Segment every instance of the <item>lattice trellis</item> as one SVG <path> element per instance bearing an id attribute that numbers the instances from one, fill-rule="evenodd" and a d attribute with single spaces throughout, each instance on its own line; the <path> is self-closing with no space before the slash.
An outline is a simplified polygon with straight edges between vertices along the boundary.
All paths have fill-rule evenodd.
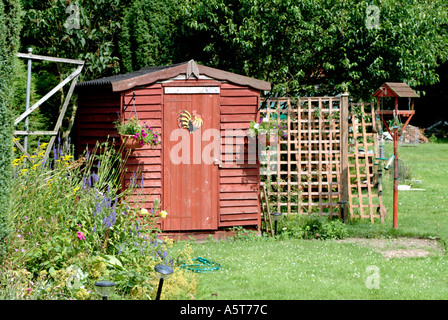
<path id="1" fill-rule="evenodd" d="M 303 98 L 276 98 L 267 100 L 261 111 L 261 117 L 273 118 L 287 127 L 287 136 L 279 138 L 279 143 L 272 145 L 266 150 L 262 150 L 260 155 L 262 184 L 265 188 L 272 210 L 288 214 L 292 213 L 305 214 L 315 213 L 331 216 L 341 216 L 339 202 L 343 197 L 343 181 L 347 181 L 345 188 L 348 197 L 350 218 L 370 218 L 372 222 L 379 217 L 383 223 L 386 212 L 382 202 L 381 187 L 378 183 L 378 176 L 374 170 L 377 157 L 377 137 L 373 130 L 375 115 L 374 104 L 348 104 L 348 97 L 345 103 L 350 115 L 345 123 L 348 146 L 345 152 L 345 160 L 348 171 L 346 179 L 343 179 L 343 162 L 341 138 L 341 108 L 343 101 L 341 97 L 307 97 Z"/>
<path id="2" fill-rule="evenodd" d="M 373 224 L 375 218 L 380 218 L 383 224 L 386 213 L 382 200 L 381 183 L 377 181 L 380 169 L 378 144 L 378 139 L 377 135 L 374 131 L 375 123 L 375 111 L 373 103 L 352 103 L 349 108 L 350 112 L 349 131 L 349 151 L 348 155 L 349 161 L 349 179 L 350 183 L 349 194 L 349 207 L 351 219 L 356 218 L 369 218 Z"/>
<path id="3" fill-rule="evenodd" d="M 261 153 L 262 175 L 266 178 L 263 182 L 267 188 L 268 198 L 276 211 L 288 213 L 309 213 L 316 212 L 328 215 L 339 215 L 339 207 L 337 203 L 340 197 L 340 134 L 339 117 L 340 97 L 312 97 L 295 99 L 283 98 L 268 100 L 266 108 L 261 110 L 261 116 L 274 118 L 286 125 L 289 133 L 286 137 L 281 137 L 279 143 L 270 147 L 267 151 Z"/>

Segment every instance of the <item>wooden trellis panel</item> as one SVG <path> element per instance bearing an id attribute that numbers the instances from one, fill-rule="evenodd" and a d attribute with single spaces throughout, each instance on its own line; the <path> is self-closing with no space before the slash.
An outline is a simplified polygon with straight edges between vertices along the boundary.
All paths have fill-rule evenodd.
<path id="1" fill-rule="evenodd" d="M 327 215 L 340 215 L 338 203 L 341 194 L 340 181 L 340 138 L 339 111 L 341 99 L 337 97 L 310 97 L 297 99 L 285 98 L 279 98 L 268 100 L 265 107 L 261 111 L 261 117 L 268 117 L 276 119 L 287 127 L 288 134 L 280 139 L 278 144 L 271 146 L 266 152 L 261 152 L 262 174 L 265 178 L 263 182 L 266 186 L 269 200 L 275 211 L 287 213 L 317 213 Z"/>
<path id="2" fill-rule="evenodd" d="M 343 97 L 323 97 L 283 98 L 268 99 L 262 106 L 259 116 L 274 119 L 287 127 L 287 135 L 279 139 L 279 143 L 272 145 L 266 150 L 261 149 L 260 156 L 262 185 L 266 187 L 267 196 L 272 210 L 288 214 L 293 213 L 306 214 L 315 213 L 331 216 L 341 216 L 338 200 L 348 199 L 350 218 L 367 218 L 374 222 L 375 217 L 384 222 L 386 211 L 382 202 L 381 185 L 377 190 L 378 185 L 374 169 L 378 157 L 377 144 L 377 135 L 373 132 L 375 117 L 374 103 L 348 104 L 348 96 Z M 343 123 L 341 119 L 341 111 L 350 109 L 350 114 Z M 344 127 L 345 133 L 341 134 Z"/>
<path id="3" fill-rule="evenodd" d="M 352 103 L 349 108 L 350 112 L 349 131 L 349 150 L 348 154 L 349 162 L 349 180 L 350 184 L 349 191 L 349 209 L 351 219 L 356 218 L 369 218 L 373 224 L 375 218 L 379 218 L 383 224 L 386 212 L 382 201 L 381 186 L 376 191 L 375 184 L 376 180 L 375 169 L 375 164 L 379 165 L 378 160 L 377 136 L 373 129 L 375 125 L 375 111 L 373 103 Z"/>

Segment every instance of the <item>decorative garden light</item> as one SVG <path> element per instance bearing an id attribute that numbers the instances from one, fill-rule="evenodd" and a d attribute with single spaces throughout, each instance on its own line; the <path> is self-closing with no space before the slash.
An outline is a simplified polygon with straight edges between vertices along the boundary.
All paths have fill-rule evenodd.
<path id="1" fill-rule="evenodd" d="M 340 206 L 341 214 L 341 218 L 344 220 L 342 221 L 347 221 L 345 220 L 346 214 L 346 207 L 348 202 L 346 201 L 338 201 L 338 203 Z"/>
<path id="2" fill-rule="evenodd" d="M 157 265 L 153 268 L 156 272 L 157 277 L 160 279 L 157 293 L 155 301 L 156 300 L 160 300 L 160 297 L 164 280 L 169 278 L 173 272 L 173 270 L 171 267 L 164 265 Z"/>
<path id="3" fill-rule="evenodd" d="M 100 297 L 101 295 L 103 300 L 107 300 L 108 297 L 111 296 L 114 290 L 115 285 L 117 285 L 113 282 L 109 281 L 100 281 L 94 284 L 96 293 L 100 295 Z"/>
<path id="4" fill-rule="evenodd" d="M 274 220 L 275 224 L 275 236 L 277 236 L 277 223 L 282 217 L 282 213 L 274 212 L 275 213 L 271 213 L 271 218 Z"/>

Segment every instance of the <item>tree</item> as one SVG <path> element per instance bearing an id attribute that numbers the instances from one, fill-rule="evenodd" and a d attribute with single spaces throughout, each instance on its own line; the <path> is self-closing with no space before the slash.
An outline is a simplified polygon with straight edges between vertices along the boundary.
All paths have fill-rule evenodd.
<path id="1" fill-rule="evenodd" d="M 12 173 L 12 151 L 13 129 L 11 113 L 9 106 L 12 103 L 14 95 L 14 75 L 13 71 L 16 63 L 16 53 L 19 47 L 20 42 L 21 20 L 21 9 L 20 2 L 16 0 L 0 0 L 0 173 L 1 171 L 0 180 L 0 263 L 3 259 L 8 249 L 7 239 L 10 232 L 10 227 L 9 223 Z"/>
<path id="2" fill-rule="evenodd" d="M 123 72 L 129 72 L 149 66 L 158 66 L 173 63 L 174 54 L 176 29 L 176 24 L 178 16 L 178 1 L 168 0 L 135 0 L 125 11 L 119 43 L 119 50 L 122 58 Z"/>
<path id="3" fill-rule="evenodd" d="M 442 0 L 427 1 L 383 0 L 372 4 L 378 19 L 371 23 L 372 16 L 367 3 L 353 0 L 240 0 L 212 0 L 208 1 L 192 0 L 183 6 L 183 33 L 191 39 L 196 39 L 196 47 L 192 48 L 204 63 L 269 81 L 273 84 L 273 93 L 281 95 L 298 95 L 337 94 L 347 90 L 356 98 L 369 99 L 372 93 L 385 81 L 402 81 L 414 86 L 438 82 L 437 66 L 448 59 L 448 15 L 447 4 Z"/>
<path id="4" fill-rule="evenodd" d="M 29 47 L 33 47 L 33 53 L 38 54 L 73 59 L 84 60 L 85 64 L 78 81 L 84 81 L 112 75 L 119 73 L 120 67 L 117 47 L 118 35 L 121 29 L 121 15 L 125 6 L 130 1 L 124 0 L 79 0 L 75 1 L 63 0 L 42 1 L 32 0 L 23 0 L 24 16 L 25 23 L 22 37 L 23 53 Z M 59 83 L 74 70 L 74 66 L 61 63 L 33 61 L 33 71 L 37 79 L 36 92 L 42 96 Z M 52 130 L 61 110 L 68 88 L 67 84 L 59 93 L 47 100 L 41 111 L 46 120 L 47 130 Z M 70 127 L 67 119 L 73 122 L 77 107 L 76 99 L 73 99 L 63 123 L 63 130 Z"/>

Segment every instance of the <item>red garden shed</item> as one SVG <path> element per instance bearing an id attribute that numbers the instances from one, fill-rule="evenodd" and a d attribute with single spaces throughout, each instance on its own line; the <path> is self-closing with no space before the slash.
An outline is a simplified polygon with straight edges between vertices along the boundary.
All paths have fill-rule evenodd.
<path id="1" fill-rule="evenodd" d="M 119 114 L 124 120 L 130 119 L 135 109 L 140 123 L 144 122 L 162 134 L 162 143 L 154 148 L 144 147 L 133 151 L 127 162 L 128 172 L 124 182 L 125 186 L 139 166 L 142 173 L 145 193 L 149 197 L 143 206 L 149 210 L 155 198 L 159 198 L 162 209 L 168 212 L 160 227 L 166 234 L 193 234 L 198 233 L 219 235 L 227 228 L 235 226 L 260 227 L 259 180 L 259 164 L 246 134 L 250 121 L 259 119 L 260 91 L 270 91 L 270 83 L 198 64 L 193 60 L 183 63 L 160 67 L 149 67 L 130 73 L 85 82 L 77 84 L 78 102 L 77 133 L 77 149 L 80 154 L 88 145 L 92 146 L 98 141 L 103 142 L 109 137 L 119 138 L 114 122 Z M 182 128 L 179 120 L 184 111 L 190 116 L 202 119 L 197 127 Z"/>

